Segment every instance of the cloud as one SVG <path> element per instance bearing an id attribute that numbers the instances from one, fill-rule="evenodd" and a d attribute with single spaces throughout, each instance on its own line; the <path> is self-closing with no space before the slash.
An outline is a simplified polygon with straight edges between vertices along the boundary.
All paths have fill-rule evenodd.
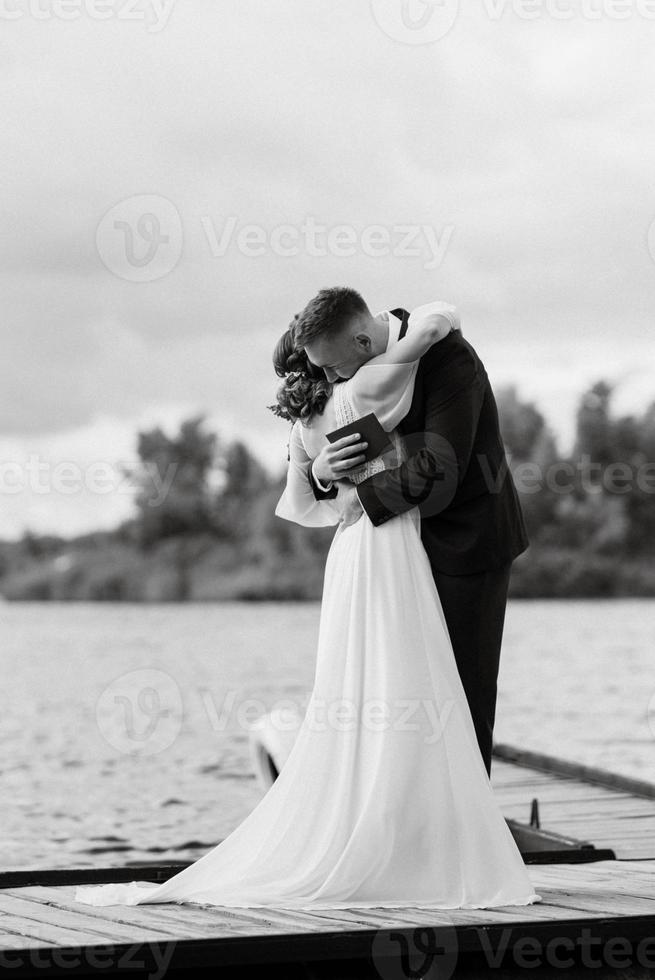
<path id="1" fill-rule="evenodd" d="M 343 283 L 360 288 L 374 310 L 447 298 L 459 306 L 468 336 L 477 347 L 495 384 L 515 380 L 525 397 L 534 396 L 565 442 L 571 438 L 571 417 L 580 389 L 598 376 L 622 377 L 616 403 L 637 408 L 655 397 L 652 314 L 655 303 L 655 259 L 648 251 L 648 229 L 655 216 L 651 98 L 655 75 L 651 40 L 655 25 L 634 14 L 626 21 L 519 17 L 511 4 L 496 19 L 485 12 L 495 5 L 462 5 L 452 30 L 435 45 L 398 44 L 379 29 L 368 6 L 341 0 L 268 0 L 253 6 L 177 1 L 163 30 L 149 34 L 147 24 L 112 18 L 101 23 L 83 15 L 71 22 L 24 17 L 4 25 L 7 49 L 0 71 L 7 108 L 0 137 L 4 179 L 0 196 L 5 232 L 0 248 L 1 295 L 0 436 L 13 453 L 35 446 L 71 456 L 99 443 L 118 457 L 142 420 L 206 409 L 219 428 L 245 436 L 273 466 L 285 462 L 286 428 L 266 411 L 277 383 L 270 366 L 272 346 L 295 312 L 322 286 Z M 106 268 L 96 248 L 96 228 L 109 207 L 137 194 L 158 195 L 173 203 L 182 218 L 181 258 L 167 276 L 151 282 L 128 282 Z M 348 223 L 359 243 L 370 226 L 428 225 L 448 242 L 442 264 L 430 269 L 426 249 L 416 256 L 315 255 L 303 245 L 295 256 L 276 253 L 270 238 L 282 224 L 299 230 L 308 219 L 329 228 Z M 85 509 L 26 497 L 11 504 L 11 520 L 72 528 L 103 521 L 112 510 L 88 500 Z M 238 235 L 251 224 L 264 236 L 263 255 L 248 255 Z M 219 236 L 231 220 L 237 224 L 222 255 L 213 251 L 208 226 Z"/>

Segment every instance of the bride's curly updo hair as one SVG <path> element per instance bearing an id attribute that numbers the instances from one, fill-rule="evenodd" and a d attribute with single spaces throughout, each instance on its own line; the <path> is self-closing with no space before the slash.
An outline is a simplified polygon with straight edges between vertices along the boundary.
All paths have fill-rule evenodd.
<path id="1" fill-rule="evenodd" d="M 286 330 L 277 343 L 273 355 L 273 363 L 276 374 L 284 379 L 276 394 L 277 405 L 268 406 L 277 416 L 293 422 L 299 420 L 305 424 L 314 414 L 322 414 L 332 391 L 332 384 L 328 382 L 323 371 L 312 364 L 307 357 L 303 348 L 295 347 L 294 326 L 300 314 L 296 314 L 290 327 Z"/>

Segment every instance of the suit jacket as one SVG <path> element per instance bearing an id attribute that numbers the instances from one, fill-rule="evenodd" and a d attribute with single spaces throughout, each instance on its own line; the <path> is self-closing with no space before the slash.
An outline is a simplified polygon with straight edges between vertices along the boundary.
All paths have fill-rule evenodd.
<path id="1" fill-rule="evenodd" d="M 448 574 L 463 575 L 498 568 L 525 551 L 529 543 L 518 495 L 509 469 L 501 436 L 496 403 L 484 365 L 471 345 L 458 331 L 453 331 L 420 358 L 410 410 L 396 429 L 402 436 L 405 457 L 401 464 L 373 475 L 356 486 L 362 506 L 373 524 L 377 526 L 417 505 L 421 512 L 421 538 L 434 570 Z M 320 491 L 308 467 L 309 480 L 316 500 L 335 497 L 337 490 Z M 399 309 L 390 312 L 402 319 L 401 338 L 407 329 L 408 312 Z"/>

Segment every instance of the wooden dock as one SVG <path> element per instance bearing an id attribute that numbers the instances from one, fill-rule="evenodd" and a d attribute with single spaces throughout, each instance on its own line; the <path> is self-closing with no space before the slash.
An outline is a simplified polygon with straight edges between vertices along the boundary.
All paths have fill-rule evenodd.
<path id="1" fill-rule="evenodd" d="M 543 901 L 532 906 L 482 910 L 417 910 L 412 908 L 302 912 L 280 909 L 230 909 L 198 905 L 86 906 L 73 900 L 76 885 L 93 881 L 165 880 L 184 866 L 8 872 L 0 875 L 0 970 L 14 977 L 70 976 L 175 977 L 183 970 L 205 977 L 219 969 L 221 978 L 258 976 L 273 977 L 377 977 L 388 980 L 416 977 L 498 976 L 549 975 L 565 978 L 586 968 L 596 976 L 645 976 L 655 974 L 655 785 L 504 746 L 496 746 L 491 780 L 507 821 L 525 824 L 538 813 L 541 828 L 564 840 L 581 840 L 593 846 L 562 861 L 562 851 L 528 856 L 529 873 Z M 608 848 L 615 858 L 594 860 Z"/>

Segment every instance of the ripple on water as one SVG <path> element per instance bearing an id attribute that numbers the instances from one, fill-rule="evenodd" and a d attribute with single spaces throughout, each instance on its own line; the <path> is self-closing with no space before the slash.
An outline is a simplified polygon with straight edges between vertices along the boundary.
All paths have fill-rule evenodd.
<path id="1" fill-rule="evenodd" d="M 4 603 L 3 669 L 12 680 L 12 694 L 0 719 L 3 743 L 5 791 L 0 801 L 0 867 L 9 868 L 131 865 L 153 858 L 195 861 L 239 824 L 263 793 L 252 772 L 247 735 L 239 725 L 238 706 L 256 697 L 268 710 L 281 698 L 302 704 L 313 682 L 318 616 L 317 604 L 248 604 L 246 617 L 240 604 L 137 605 L 102 603 Z M 654 780 L 653 753 L 655 734 L 648 726 L 649 701 L 655 694 L 655 600 L 512 602 L 508 607 L 500 674 L 495 740 Z M 135 670 L 164 671 L 180 692 L 184 721 L 172 742 L 145 758 L 126 752 L 106 739 L 95 715 L 96 701 L 118 677 Z"/>

